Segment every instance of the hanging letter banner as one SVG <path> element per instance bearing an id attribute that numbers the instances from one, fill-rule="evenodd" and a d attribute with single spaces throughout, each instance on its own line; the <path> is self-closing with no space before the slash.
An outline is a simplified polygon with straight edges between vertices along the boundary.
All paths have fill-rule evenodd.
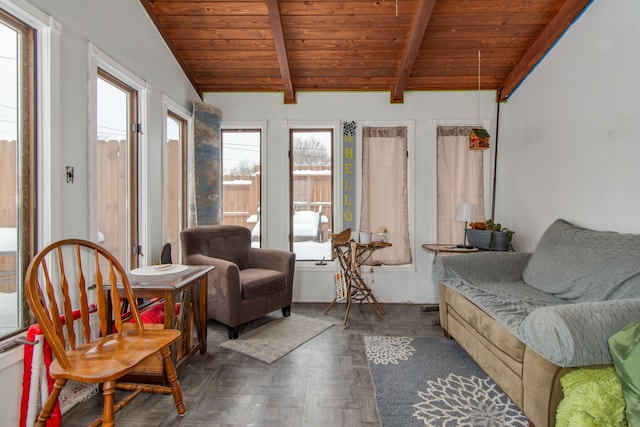
<path id="1" fill-rule="evenodd" d="M 355 169 L 355 147 L 356 125 L 355 121 L 343 122 L 343 143 L 342 166 L 343 184 L 342 186 L 343 198 L 342 202 L 343 206 L 342 230 L 349 228 L 356 232 L 355 225 Z"/>
<path id="2" fill-rule="evenodd" d="M 221 111 L 207 104 L 199 102 L 193 102 L 194 130 L 194 168 L 193 166 L 195 185 L 195 220 L 190 223 L 196 225 L 207 225 L 222 224 L 222 180 L 221 157 Z"/>

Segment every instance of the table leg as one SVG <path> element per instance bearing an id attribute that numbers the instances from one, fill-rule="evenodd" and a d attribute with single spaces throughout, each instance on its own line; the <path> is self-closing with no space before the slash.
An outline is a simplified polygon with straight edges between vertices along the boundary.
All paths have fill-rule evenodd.
<path id="1" fill-rule="evenodd" d="M 206 275 L 200 278 L 197 296 L 194 287 L 191 288 L 194 320 L 196 324 L 196 330 L 198 341 L 198 346 L 200 350 L 200 354 L 205 354 L 207 350 L 207 276 Z"/>
<path id="2" fill-rule="evenodd" d="M 343 326 L 347 326 L 348 318 L 352 302 L 351 290 L 351 286 L 348 282 L 347 289 L 347 293 L 346 306 L 344 320 L 343 322 Z"/>
<path id="3" fill-rule="evenodd" d="M 379 310 L 380 314 L 384 314 L 384 310 L 377 300 L 373 294 L 372 290 L 369 288 L 364 280 L 357 271 L 354 271 L 354 281 L 356 284 L 356 294 L 360 294 L 359 299 L 361 303 L 364 301 L 369 304 L 371 309 L 378 318 L 381 316 L 373 309 L 375 308 L 370 305 L 373 304 Z"/>
<path id="4" fill-rule="evenodd" d="M 337 302 L 337 298 L 334 298 L 330 305 L 328 307 L 324 312 L 325 316 L 331 309 L 336 303 Z"/>
<path id="5" fill-rule="evenodd" d="M 164 293 L 164 329 L 173 329 L 175 325 L 175 307 L 174 294 L 169 291 Z"/>

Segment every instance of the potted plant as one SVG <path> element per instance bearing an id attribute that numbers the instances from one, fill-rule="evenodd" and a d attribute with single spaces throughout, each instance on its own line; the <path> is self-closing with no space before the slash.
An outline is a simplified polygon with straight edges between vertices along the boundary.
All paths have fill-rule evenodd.
<path id="1" fill-rule="evenodd" d="M 467 230 L 467 234 L 468 240 L 471 245 L 481 249 L 501 251 L 513 250 L 512 243 L 512 239 L 514 232 L 504 227 L 499 223 L 495 223 L 491 218 L 485 222 L 476 222 L 470 223 L 470 229 Z"/>

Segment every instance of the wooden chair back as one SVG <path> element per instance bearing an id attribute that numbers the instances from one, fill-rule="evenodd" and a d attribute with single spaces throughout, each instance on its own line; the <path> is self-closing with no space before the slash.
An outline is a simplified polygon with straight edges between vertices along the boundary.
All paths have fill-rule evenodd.
<path id="1" fill-rule="evenodd" d="M 126 272 L 118 261 L 104 248 L 94 243 L 78 239 L 67 239 L 53 243 L 36 255 L 27 270 L 25 283 L 27 301 L 37 321 L 40 325 L 60 365 L 67 370 L 70 366 L 66 353 L 67 349 L 76 350 L 80 346 L 101 337 L 130 328 L 123 328 L 120 293 L 117 286 L 111 286 L 119 283 L 124 290 L 124 294 L 129 301 L 135 301 Z M 143 327 L 136 304 L 129 304 L 134 329 L 142 330 Z M 92 306 L 97 313 L 98 322 L 90 321 Z M 110 295 L 111 303 L 107 302 Z M 106 285 L 109 289 L 105 292 Z"/>
<path id="2" fill-rule="evenodd" d="M 43 427 L 51 416 L 61 391 L 70 379 L 82 382 L 101 383 L 104 402 L 102 415 L 90 425 L 114 426 L 115 415 L 142 392 L 172 394 L 178 415 L 183 415 L 186 411 L 169 347 L 180 338 L 180 331 L 172 329 L 144 329 L 136 303 L 128 304 L 127 322 L 123 321 L 123 302 L 136 300 L 125 271 L 120 263 L 104 248 L 94 243 L 78 239 L 65 239 L 49 245 L 32 259 L 26 273 L 25 285 L 27 301 L 56 358 L 48 367 L 48 373 L 55 381 L 53 389 L 43 405 L 36 423 L 37 427 Z M 155 385 L 124 381 L 127 375 L 156 354 L 160 354 L 165 378 L 170 386 Z M 115 403 L 115 389 L 130 391 L 127 395 Z M 93 312 L 97 313 L 97 321 L 91 318 Z"/>

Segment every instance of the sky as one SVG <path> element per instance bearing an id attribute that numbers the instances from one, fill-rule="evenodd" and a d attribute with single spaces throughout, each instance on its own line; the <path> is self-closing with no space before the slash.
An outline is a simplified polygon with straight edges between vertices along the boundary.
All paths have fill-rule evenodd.
<path id="1" fill-rule="evenodd" d="M 260 130 L 251 130 L 249 131 L 237 132 L 231 131 L 223 132 L 222 142 L 223 146 L 223 167 L 225 172 L 236 167 L 245 162 L 252 167 L 260 163 Z"/>
<path id="2" fill-rule="evenodd" d="M 17 77 L 16 64 L 16 32 L 3 24 L 0 24 L 0 140 L 16 140 L 17 104 L 16 81 Z"/>
<path id="3" fill-rule="evenodd" d="M 246 130 L 248 131 L 238 132 L 231 131 L 223 132 L 223 167 L 225 172 L 238 166 L 243 162 L 247 162 L 251 166 L 256 165 L 260 163 L 260 130 Z M 314 138 L 319 140 L 329 149 L 331 142 L 331 134 L 328 132 L 306 132 L 296 131 L 295 136 L 301 139 Z"/>

